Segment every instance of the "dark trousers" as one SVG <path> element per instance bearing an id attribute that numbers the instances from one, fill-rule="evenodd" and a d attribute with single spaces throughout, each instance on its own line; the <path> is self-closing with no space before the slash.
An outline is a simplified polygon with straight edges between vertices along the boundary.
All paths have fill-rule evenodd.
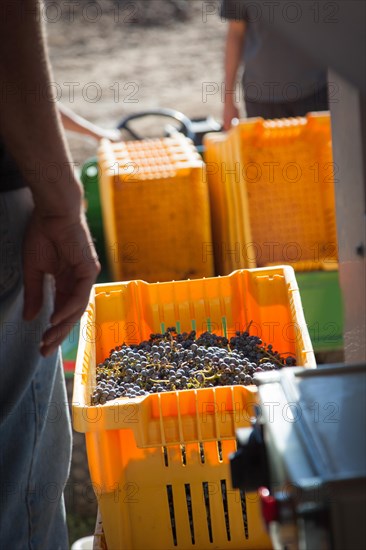
<path id="1" fill-rule="evenodd" d="M 274 102 L 268 103 L 245 100 L 246 113 L 248 118 L 253 117 L 261 117 L 267 119 L 285 118 L 289 117 L 304 116 L 308 113 L 314 111 L 325 111 L 329 109 L 328 100 L 328 90 L 326 86 L 311 95 L 295 101 L 291 101 L 280 103 Z"/>

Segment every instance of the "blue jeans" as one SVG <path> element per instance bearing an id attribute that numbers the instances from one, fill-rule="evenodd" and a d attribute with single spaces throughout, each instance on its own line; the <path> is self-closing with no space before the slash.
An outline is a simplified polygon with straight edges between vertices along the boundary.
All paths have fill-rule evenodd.
<path id="1" fill-rule="evenodd" d="M 53 282 L 51 277 L 46 277 L 44 287 L 44 304 L 36 320 L 29 322 L 22 321 L 23 295 L 22 272 L 22 240 L 33 205 L 31 194 L 27 187 L 20 190 L 0 193 L 0 318 L 1 322 L 0 345 L 0 547 L 7 550 L 68 550 L 68 542 L 63 494 L 69 471 L 71 452 L 71 428 L 60 351 L 45 359 L 39 354 L 39 344 L 53 307 Z M 34 255 L 47 252 L 40 250 L 34 250 Z"/>

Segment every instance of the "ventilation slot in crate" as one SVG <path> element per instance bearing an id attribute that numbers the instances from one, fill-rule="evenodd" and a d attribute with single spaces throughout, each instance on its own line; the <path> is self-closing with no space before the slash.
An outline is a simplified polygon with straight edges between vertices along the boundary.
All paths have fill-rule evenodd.
<path id="1" fill-rule="evenodd" d="M 172 485 L 167 485 L 167 491 L 168 507 L 170 516 L 170 520 L 172 535 L 174 545 L 177 546 L 176 520 L 175 517 L 174 505 L 173 492 Z"/>

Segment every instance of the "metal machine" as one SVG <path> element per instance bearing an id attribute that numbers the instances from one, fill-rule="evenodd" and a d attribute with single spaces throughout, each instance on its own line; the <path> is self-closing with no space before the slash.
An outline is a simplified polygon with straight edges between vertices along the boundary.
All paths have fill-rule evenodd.
<path id="1" fill-rule="evenodd" d="M 253 428 L 242 428 L 237 431 L 238 450 L 231 458 L 231 466 L 233 486 L 246 491 L 258 491 L 258 497 L 261 501 L 263 516 L 272 539 L 274 550 L 362 550 L 366 545 L 366 364 L 349 366 L 325 366 L 314 369 L 295 368 L 256 375 L 260 402 Z"/>

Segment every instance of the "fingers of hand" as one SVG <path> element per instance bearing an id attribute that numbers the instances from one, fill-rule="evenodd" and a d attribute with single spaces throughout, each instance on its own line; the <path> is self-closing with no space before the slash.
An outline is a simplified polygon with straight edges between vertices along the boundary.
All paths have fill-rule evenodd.
<path id="1" fill-rule="evenodd" d="M 43 356 L 47 356 L 51 355 L 64 340 L 73 328 L 84 312 L 85 311 L 81 309 L 73 315 L 67 318 L 62 322 L 57 325 L 54 325 L 47 329 L 43 335 L 42 341 L 40 346 L 40 350 Z"/>
<path id="2" fill-rule="evenodd" d="M 51 323 L 54 325 L 58 325 L 70 317 L 77 315 L 81 316 L 87 305 L 91 288 L 96 278 L 98 271 L 97 267 L 96 267 L 81 278 L 77 279 L 72 288 L 70 288 L 70 293 L 65 301 L 62 301 L 62 295 L 60 296 L 57 279 L 56 282 L 56 308 L 51 318 Z"/>

